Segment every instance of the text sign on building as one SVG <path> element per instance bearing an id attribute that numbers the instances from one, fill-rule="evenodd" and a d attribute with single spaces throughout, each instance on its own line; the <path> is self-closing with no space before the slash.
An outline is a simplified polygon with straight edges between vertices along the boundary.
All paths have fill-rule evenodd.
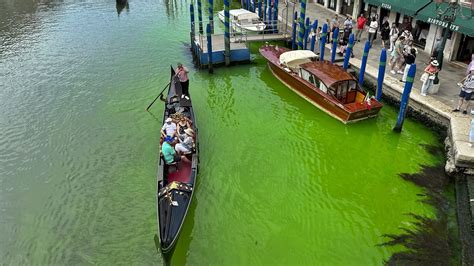
<path id="1" fill-rule="evenodd" d="M 450 23 L 434 18 L 428 18 L 428 22 L 445 28 L 449 26 L 447 25 Z M 452 31 L 458 31 L 460 27 L 458 25 L 452 24 L 451 24 L 449 28 Z"/>
<path id="2" fill-rule="evenodd" d="M 385 9 L 389 9 L 390 10 L 391 9 L 391 5 L 386 3 L 382 3 L 381 6 L 381 7 Z"/>

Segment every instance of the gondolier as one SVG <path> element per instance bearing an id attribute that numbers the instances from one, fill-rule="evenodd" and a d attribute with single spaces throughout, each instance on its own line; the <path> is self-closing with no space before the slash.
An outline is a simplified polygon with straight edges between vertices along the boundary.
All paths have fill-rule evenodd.
<path id="1" fill-rule="evenodd" d="M 181 98 L 186 98 L 187 100 L 191 99 L 189 97 L 189 80 L 188 76 L 189 70 L 180 63 L 178 63 L 178 65 L 176 75 L 178 77 L 181 84 L 182 92 Z"/>

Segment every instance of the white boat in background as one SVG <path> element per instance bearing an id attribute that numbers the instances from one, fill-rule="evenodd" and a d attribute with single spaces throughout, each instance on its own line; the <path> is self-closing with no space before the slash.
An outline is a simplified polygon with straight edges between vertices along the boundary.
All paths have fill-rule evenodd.
<path id="1" fill-rule="evenodd" d="M 262 32 L 265 30 L 266 26 L 261 20 L 257 14 L 244 9 L 233 9 L 229 11 L 230 26 L 234 32 L 241 32 L 245 31 L 254 32 Z M 224 11 L 221 11 L 217 13 L 219 18 L 224 24 Z"/>

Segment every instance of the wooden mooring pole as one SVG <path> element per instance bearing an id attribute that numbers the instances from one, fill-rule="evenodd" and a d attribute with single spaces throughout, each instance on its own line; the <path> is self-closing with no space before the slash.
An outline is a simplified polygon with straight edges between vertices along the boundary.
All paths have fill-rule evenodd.
<path id="1" fill-rule="evenodd" d="M 212 52 L 212 37 L 211 30 L 211 26 L 208 22 L 206 29 L 207 37 L 208 63 L 208 65 L 209 73 L 213 73 L 213 69 Z"/>
<path id="2" fill-rule="evenodd" d="M 343 65 L 343 69 L 346 70 L 348 69 L 349 65 L 349 61 L 352 54 L 353 44 L 354 46 L 354 40 L 355 38 L 353 33 L 351 33 L 349 39 L 345 55 Z"/>
<path id="3" fill-rule="evenodd" d="M 359 77 L 359 84 L 362 86 L 364 79 L 365 72 L 368 58 L 368 54 L 370 50 L 371 46 L 370 42 L 367 40 L 365 44 L 360 70 Z"/>
<path id="4" fill-rule="evenodd" d="M 316 39 L 316 33 L 318 25 L 318 21 L 317 19 L 313 22 L 312 26 L 312 30 L 311 28 L 312 34 L 310 48 L 310 50 L 314 52 L 315 45 Z"/>
<path id="5" fill-rule="evenodd" d="M 339 28 L 336 27 L 333 32 L 332 34 L 333 38 L 331 53 L 331 63 L 334 63 L 335 61 L 335 59 L 338 41 Z"/>
<path id="6" fill-rule="evenodd" d="M 322 34 L 320 46 L 320 61 L 324 61 L 325 47 L 325 45 L 327 37 L 328 25 L 326 24 L 324 24 L 322 30 Z"/>
<path id="7" fill-rule="evenodd" d="M 386 50 L 384 47 L 381 52 L 379 65 L 378 78 L 376 95 L 376 99 L 377 101 L 381 101 L 382 96 L 383 84 L 385 74 L 386 64 L 387 55 Z"/>
<path id="8" fill-rule="evenodd" d="M 229 9 L 229 0 L 224 0 L 224 23 L 225 29 L 224 33 L 225 49 L 225 65 L 228 66 L 230 65 L 230 27 L 229 22 L 230 18 Z"/>

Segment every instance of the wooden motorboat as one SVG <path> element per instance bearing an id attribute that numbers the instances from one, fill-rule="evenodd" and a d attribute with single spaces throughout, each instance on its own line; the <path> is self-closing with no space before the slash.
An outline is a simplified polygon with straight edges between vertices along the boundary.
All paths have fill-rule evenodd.
<path id="1" fill-rule="evenodd" d="M 179 81 L 175 75 L 173 68 L 171 68 L 171 81 L 166 99 L 163 121 L 167 118 L 179 113 L 187 117 L 192 122 L 191 125 L 194 131 L 194 147 L 191 153 L 186 155 L 186 158 L 178 162 L 169 165 L 165 163 L 161 151 L 158 165 L 157 180 L 157 217 L 161 251 L 166 254 L 173 250 L 179 236 L 180 231 L 186 218 L 187 213 L 191 203 L 196 182 L 196 177 L 198 170 L 198 132 L 193 109 L 191 99 L 181 98 L 181 86 Z"/>
<path id="2" fill-rule="evenodd" d="M 233 9 L 229 11 L 229 22 L 231 26 L 234 33 L 249 32 L 263 32 L 267 26 L 262 22 L 260 18 L 257 14 L 244 9 Z M 220 11 L 218 14 L 219 19 L 224 23 L 224 11 Z"/>
<path id="3" fill-rule="evenodd" d="M 383 105 L 361 88 L 354 76 L 346 71 L 340 66 L 327 61 L 318 61 L 318 56 L 311 51 L 305 50 L 299 50 L 293 51 L 286 48 L 270 45 L 264 45 L 259 49 L 261 54 L 268 60 L 268 65 L 275 76 L 295 92 L 328 114 L 344 123 L 350 123 L 377 116 Z"/>

